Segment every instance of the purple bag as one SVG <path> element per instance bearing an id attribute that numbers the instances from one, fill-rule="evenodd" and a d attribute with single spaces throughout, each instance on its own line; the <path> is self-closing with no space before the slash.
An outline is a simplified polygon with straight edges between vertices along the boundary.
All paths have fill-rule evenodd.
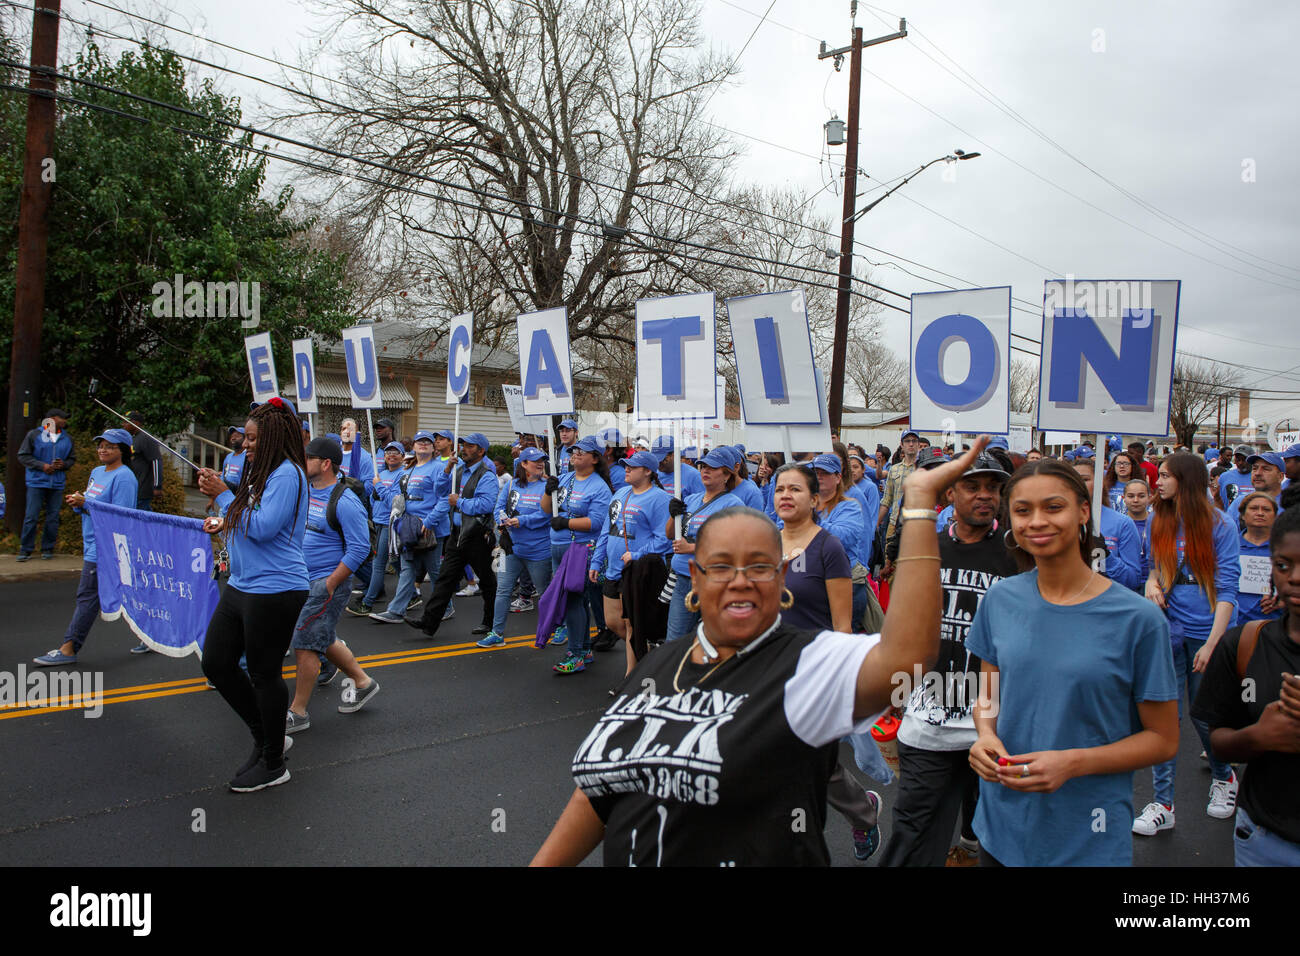
<path id="1" fill-rule="evenodd" d="M 556 629 L 563 621 L 570 601 L 576 594 L 579 601 L 587 583 L 588 565 L 588 547 L 586 543 L 574 541 L 569 546 L 545 591 L 538 600 L 538 620 L 535 646 L 540 649 L 545 647 Z"/>

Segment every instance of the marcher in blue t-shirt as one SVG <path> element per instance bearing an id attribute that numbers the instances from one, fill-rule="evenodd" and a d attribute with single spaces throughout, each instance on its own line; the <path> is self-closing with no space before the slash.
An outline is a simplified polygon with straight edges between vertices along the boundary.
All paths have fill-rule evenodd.
<path id="1" fill-rule="evenodd" d="M 356 616 L 367 616 L 373 613 L 375 603 L 384 596 L 386 568 L 390 560 L 400 561 L 400 554 L 392 548 L 391 523 L 393 498 L 399 493 L 400 481 L 406 470 L 403 466 L 404 449 L 400 442 L 390 441 L 385 448 L 382 466 L 375 476 L 370 497 L 371 505 L 371 519 L 377 529 L 377 540 L 371 574 L 365 594 L 350 603 L 345 611 Z"/>
<path id="2" fill-rule="evenodd" d="M 672 540 L 671 570 L 675 580 L 668 616 L 666 640 L 672 641 L 694 633 L 700 621 L 700 613 L 686 607 L 685 598 L 692 586 L 689 566 L 699 528 L 708 517 L 728 507 L 741 506 L 742 502 L 731 491 L 738 480 L 726 456 L 712 452 L 699 462 L 698 474 L 705 490 L 682 499 L 675 497 L 669 505 L 670 518 L 666 530 Z M 679 514 L 684 517 L 682 537 L 676 536 L 676 518 Z"/>
<path id="3" fill-rule="evenodd" d="M 505 550 L 505 569 L 498 574 L 492 629 L 477 643 L 481 648 L 503 644 L 513 588 L 524 569 L 540 594 L 545 591 L 551 579 L 550 512 L 546 499 L 545 453 L 535 447 L 526 447 L 521 450 L 514 476 L 501 483 L 495 510 L 495 521 L 502 533 L 498 544 Z"/>
<path id="4" fill-rule="evenodd" d="M 307 707 L 321 670 L 320 655 L 324 655 L 335 670 L 344 672 L 352 684 L 338 711 L 347 714 L 356 712 L 377 694 L 380 686 L 360 667 L 351 651 L 337 637 L 335 627 L 349 599 L 351 577 L 370 554 L 369 521 L 365 504 L 337 479 L 344 453 L 338 443 L 328 437 L 311 440 L 306 449 L 306 474 L 310 484 L 307 521 L 303 547 L 311 591 L 300 612 L 290 646 L 296 654 L 296 690 L 286 716 L 286 735 L 309 729 L 311 722 Z M 335 512 L 331 521 L 330 504 Z"/>
<path id="5" fill-rule="evenodd" d="M 1271 562 L 1270 535 L 1279 511 L 1277 503 L 1268 493 L 1254 492 L 1241 499 L 1240 510 L 1244 527 L 1240 541 L 1240 559 L 1242 572 L 1239 585 L 1236 624 L 1240 625 L 1259 620 L 1274 620 L 1282 616 L 1283 608 L 1271 586 Z"/>
<path id="6" fill-rule="evenodd" d="M 1140 576 L 1142 561 L 1139 551 L 1139 539 L 1136 528 L 1129 517 L 1118 512 L 1104 503 L 1098 517 L 1099 531 L 1106 544 L 1107 551 L 1105 574 L 1125 587 L 1139 592 L 1144 587 L 1144 581 Z M 1095 470 L 1093 459 L 1078 455 L 1074 462 L 1074 467 L 1084 481 L 1091 496 Z"/>
<path id="7" fill-rule="evenodd" d="M 201 492 L 215 498 L 222 516 L 205 519 L 204 531 L 223 535 L 232 573 L 207 629 L 202 664 L 205 675 L 252 733 L 255 750 L 229 783 L 234 792 L 250 792 L 286 782 L 290 776 L 283 759 L 288 693 L 280 671 L 310 586 L 303 549 L 309 494 L 300 419 L 289 401 L 276 397 L 252 410 L 245 425 L 246 474 L 235 493 L 228 489 L 217 472 L 201 468 L 198 481 Z M 247 673 L 239 665 L 241 654 L 246 657 Z"/>
<path id="8" fill-rule="evenodd" d="M 1178 747 L 1176 689 L 1165 621 L 1156 609 L 1128 590 L 1093 571 L 1087 532 L 1090 497 L 1079 475 L 1063 462 L 1043 460 L 1023 466 L 1006 485 L 1010 522 L 1008 544 L 1033 561 L 1035 570 L 994 583 L 979 605 L 966 640 L 967 650 L 983 662 L 981 678 L 987 681 L 974 715 L 978 738 L 971 749 L 971 765 L 982 778 L 974 825 L 986 863 L 1009 865 L 1132 865 L 1132 771 L 1170 757 Z"/>
<path id="9" fill-rule="evenodd" d="M 221 478 L 229 490 L 233 492 L 237 490 L 244 468 L 246 456 L 244 450 L 245 429 L 238 426 L 231 426 L 228 430 L 228 443 L 232 449 L 222 460 Z"/>
<path id="10" fill-rule="evenodd" d="M 135 508 L 138 483 L 129 466 L 132 446 L 131 435 L 123 429 L 113 428 L 94 438 L 101 465 L 93 470 L 85 492 L 69 494 L 65 501 L 82 515 L 83 565 L 76 596 L 76 608 L 65 635 L 62 645 L 33 660 L 38 666 L 53 666 L 76 663 L 78 654 L 100 609 L 98 586 L 97 551 L 93 522 L 84 505 L 89 498 L 128 508 Z"/>

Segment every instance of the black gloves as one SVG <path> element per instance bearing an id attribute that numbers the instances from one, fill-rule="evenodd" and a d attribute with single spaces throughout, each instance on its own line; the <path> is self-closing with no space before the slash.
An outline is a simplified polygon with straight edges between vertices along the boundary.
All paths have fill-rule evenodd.
<path id="1" fill-rule="evenodd" d="M 553 495 L 555 491 L 559 489 L 559 478 L 552 476 L 547 479 L 545 487 L 545 495 Z"/>
<path id="2" fill-rule="evenodd" d="M 683 501 L 680 498 L 674 497 L 669 500 L 668 509 L 670 516 L 675 517 L 681 516 L 687 514 L 687 509 Z"/>
<path id="3" fill-rule="evenodd" d="M 559 531 L 568 530 L 569 526 L 570 518 L 566 516 L 558 515 L 552 518 L 550 523 L 552 530 Z"/>

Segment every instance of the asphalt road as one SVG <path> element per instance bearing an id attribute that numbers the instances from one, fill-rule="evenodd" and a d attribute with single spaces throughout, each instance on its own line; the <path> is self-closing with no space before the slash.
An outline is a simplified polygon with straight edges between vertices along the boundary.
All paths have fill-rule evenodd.
<path id="1" fill-rule="evenodd" d="M 458 614 L 430 642 L 411 629 L 344 615 L 338 632 L 382 686 L 377 698 L 356 715 L 337 714 L 341 679 L 315 693 L 309 710 L 313 726 L 294 737 L 290 784 L 255 794 L 231 794 L 225 784 L 248 754 L 247 732 L 216 692 L 206 688 L 197 659 L 129 654 L 137 640 L 124 622 L 96 622 L 76 670 L 102 676 L 105 701 L 101 716 L 89 720 L 80 710 L 0 710 L 0 858 L 30 865 L 523 865 L 543 841 L 573 790 L 568 763 L 624 672 L 622 644 L 583 673 L 560 677 L 550 670 L 560 651 L 533 649 L 531 639 L 485 651 L 473 646 L 469 628 L 481 617 L 481 598 L 456 598 Z M 1135 838 L 1135 863 L 1148 866 L 1231 866 L 1232 822 L 1207 818 L 1209 774 L 1190 723 L 1184 721 L 1177 789 L 1178 827 L 1153 838 Z M 76 581 L 0 583 L 0 671 L 10 672 L 59 643 L 73 606 Z M 849 826 L 831 810 L 825 834 L 836 866 L 855 866 Z M 536 614 L 512 614 L 507 629 L 512 641 L 533 633 Z M 895 786 L 870 785 L 884 797 L 883 836 L 888 839 Z M 1150 772 L 1136 774 L 1135 803 L 1139 811 L 1151 797 Z"/>

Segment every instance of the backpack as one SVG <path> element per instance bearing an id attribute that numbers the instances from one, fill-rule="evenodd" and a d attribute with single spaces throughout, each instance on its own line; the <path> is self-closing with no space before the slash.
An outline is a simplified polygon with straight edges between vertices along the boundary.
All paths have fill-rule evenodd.
<path id="1" fill-rule="evenodd" d="M 374 525 L 370 518 L 370 511 L 366 504 L 364 483 L 358 479 L 340 475 L 327 504 L 326 516 L 329 526 L 337 533 L 343 533 L 337 517 L 337 503 L 345 491 L 351 491 L 362 505 L 367 517 L 368 524 Z"/>

